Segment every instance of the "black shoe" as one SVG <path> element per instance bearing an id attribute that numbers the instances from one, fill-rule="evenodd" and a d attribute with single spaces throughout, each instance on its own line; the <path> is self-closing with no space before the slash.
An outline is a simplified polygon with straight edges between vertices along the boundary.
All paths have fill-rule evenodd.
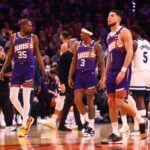
<path id="1" fill-rule="evenodd" d="M 150 126 L 148 118 L 147 120 L 146 118 L 145 123 L 143 123 L 139 124 L 140 134 L 141 139 L 144 139 L 148 137 L 149 135 L 149 130 Z"/>
<path id="2" fill-rule="evenodd" d="M 100 142 L 103 144 L 109 144 L 118 143 L 119 144 L 120 143 L 121 145 L 122 141 L 122 137 L 121 136 L 117 136 L 117 135 L 113 133 L 107 138 L 109 139 L 104 139 Z"/>
<path id="3" fill-rule="evenodd" d="M 78 126 L 78 131 L 82 131 L 83 127 L 83 125 L 79 125 L 81 126 Z"/>
<path id="4" fill-rule="evenodd" d="M 83 125 L 83 129 L 87 130 L 85 129 L 88 128 L 89 124 L 87 121 L 86 121 Z"/>
<path id="5" fill-rule="evenodd" d="M 64 126 L 62 126 L 57 128 L 59 129 L 57 130 L 62 131 L 72 131 L 72 130 Z"/>
<path id="6" fill-rule="evenodd" d="M 85 131 L 83 132 L 83 136 L 86 137 L 90 137 L 94 135 L 95 133 L 95 131 L 90 127 L 86 127 Z"/>

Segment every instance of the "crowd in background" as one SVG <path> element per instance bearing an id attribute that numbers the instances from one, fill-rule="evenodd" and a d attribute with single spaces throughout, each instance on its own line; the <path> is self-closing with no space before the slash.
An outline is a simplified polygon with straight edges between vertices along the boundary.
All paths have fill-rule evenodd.
<path id="1" fill-rule="evenodd" d="M 128 27 L 131 25 L 139 25 L 142 27 L 143 31 L 142 35 L 150 41 L 150 26 L 149 28 L 150 20 L 150 4 L 145 0 L 141 1 L 135 0 L 136 1 L 128 0 L 65 0 L 58 0 L 60 1 L 53 0 L 47 1 L 49 0 L 12 0 L 14 1 L 6 0 L 2 0 L 0 3 L 0 45 L 4 47 L 6 52 L 9 48 L 9 38 L 12 33 L 18 31 L 18 21 L 23 18 L 27 18 L 31 20 L 33 24 L 33 33 L 37 34 L 39 39 L 41 53 L 45 64 L 45 68 L 49 71 L 49 78 L 45 79 L 41 77 L 37 66 L 37 72 L 36 77 L 37 81 L 37 85 L 35 85 L 36 93 L 38 96 L 40 106 L 47 108 L 45 109 L 40 109 L 36 110 L 34 109 L 32 113 L 39 114 L 43 119 L 45 115 L 53 114 L 53 110 L 46 107 L 49 106 L 49 100 L 56 96 L 58 88 L 57 80 L 57 67 L 59 66 L 60 50 L 60 46 L 62 41 L 60 39 L 60 33 L 65 30 L 67 30 L 71 37 L 80 38 L 80 32 L 82 27 L 84 26 L 88 27 L 92 30 L 94 34 L 93 38 L 101 43 L 104 51 L 104 56 L 108 55 L 107 54 L 107 49 L 105 41 L 109 30 L 107 26 L 106 20 L 109 10 L 114 8 L 122 11 L 123 17 L 122 24 Z M 43 93 L 49 91 L 46 89 L 44 89 L 44 84 L 48 84 L 48 88 L 54 92 L 48 95 Z M 99 107 L 104 115 L 106 110 L 107 109 L 102 110 L 102 103 L 97 102 Z M 100 94 L 96 97 L 103 96 L 102 99 L 106 99 L 104 94 Z M 35 66 L 37 64 L 35 59 Z M 104 105 L 106 105 L 104 100 Z M 135 6 L 135 2 L 137 2 Z"/>

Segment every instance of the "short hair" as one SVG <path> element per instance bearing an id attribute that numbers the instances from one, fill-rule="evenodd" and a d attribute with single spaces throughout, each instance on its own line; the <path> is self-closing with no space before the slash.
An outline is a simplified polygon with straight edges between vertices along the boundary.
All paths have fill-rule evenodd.
<path id="1" fill-rule="evenodd" d="M 25 24 L 30 21 L 29 19 L 25 18 L 20 20 L 19 19 L 18 25 L 20 26 L 24 24 Z"/>
<path id="2" fill-rule="evenodd" d="M 65 30 L 61 32 L 61 34 L 66 40 L 69 36 L 69 32 Z"/>
<path id="3" fill-rule="evenodd" d="M 130 30 L 138 34 L 139 36 L 141 34 L 142 30 L 140 26 L 136 25 L 133 25 L 129 27 Z"/>
<path id="4" fill-rule="evenodd" d="M 122 18 L 122 14 L 121 11 L 114 9 L 110 10 L 110 12 L 112 12 L 116 13 L 116 15 Z"/>

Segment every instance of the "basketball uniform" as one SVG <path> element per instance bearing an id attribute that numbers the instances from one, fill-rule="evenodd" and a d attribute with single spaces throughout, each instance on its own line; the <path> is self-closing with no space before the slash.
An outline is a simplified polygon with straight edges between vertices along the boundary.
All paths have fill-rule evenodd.
<path id="1" fill-rule="evenodd" d="M 137 42 L 138 46 L 135 52 L 132 62 L 132 74 L 131 79 L 130 90 L 138 92 L 139 96 L 145 96 L 142 94 L 146 93 L 143 91 L 149 91 L 150 93 L 150 43 L 146 40 L 140 38 L 136 40 L 138 41 Z"/>
<path id="2" fill-rule="evenodd" d="M 35 70 L 34 63 L 33 43 L 32 38 L 32 34 L 25 37 L 21 37 L 19 34 L 20 33 L 15 33 L 14 42 L 14 67 L 13 69 L 11 81 L 11 85 L 20 85 L 26 82 L 33 81 L 34 77 Z"/>
<path id="3" fill-rule="evenodd" d="M 121 83 L 117 85 L 116 82 L 116 78 L 118 74 L 123 66 L 124 61 L 125 59 L 126 53 L 125 49 L 124 44 L 119 38 L 121 30 L 125 27 L 123 27 L 120 26 L 117 30 L 116 32 L 112 33 L 113 32 L 109 33 L 109 34 L 107 38 L 108 50 L 110 54 L 110 65 L 108 74 L 106 78 L 106 86 L 107 92 L 108 94 L 113 93 L 124 90 L 128 91 L 131 77 L 131 65 L 129 65 L 128 69 L 127 69 L 125 77 Z"/>
<path id="4" fill-rule="evenodd" d="M 85 89 L 83 90 L 93 89 L 97 87 L 97 79 L 96 70 L 95 72 L 97 65 L 97 57 L 95 53 L 94 47 L 95 41 L 92 41 L 90 44 L 86 45 L 83 44 L 83 42 L 80 42 L 77 49 L 77 68 L 75 76 L 74 85 L 74 89 Z"/>

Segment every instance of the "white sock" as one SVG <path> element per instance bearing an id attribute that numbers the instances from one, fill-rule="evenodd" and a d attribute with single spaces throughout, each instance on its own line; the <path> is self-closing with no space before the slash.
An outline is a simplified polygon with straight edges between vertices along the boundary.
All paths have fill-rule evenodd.
<path id="1" fill-rule="evenodd" d="M 52 118 L 55 122 L 57 118 L 57 115 L 55 114 L 53 114 Z"/>
<path id="2" fill-rule="evenodd" d="M 140 116 L 143 117 L 141 116 L 145 117 L 146 115 L 146 109 L 142 109 L 144 110 L 138 110 L 139 117 Z M 139 130 L 139 125 L 138 121 L 134 118 L 134 130 Z"/>
<path id="3" fill-rule="evenodd" d="M 20 102 L 19 101 L 18 96 L 20 88 L 18 87 L 10 87 L 10 100 L 13 105 L 20 114 L 23 115 L 23 107 L 22 107 Z"/>
<path id="4" fill-rule="evenodd" d="M 141 109 L 143 110 L 138 110 L 138 114 L 142 117 L 145 117 L 146 115 L 146 109 Z"/>
<path id="5" fill-rule="evenodd" d="M 94 131 L 94 119 L 89 119 L 89 127 L 91 127 Z"/>
<path id="6" fill-rule="evenodd" d="M 29 116 L 30 108 L 30 97 L 32 89 L 33 88 L 23 87 L 23 121 L 22 126 L 26 127 L 26 122 Z"/>
<path id="7" fill-rule="evenodd" d="M 127 121 L 127 116 L 126 115 L 122 115 L 121 117 L 123 125 L 124 126 L 128 126 Z"/>
<path id="8" fill-rule="evenodd" d="M 143 118 L 137 113 L 135 117 L 134 118 L 139 124 L 142 123 L 144 123 L 145 122 Z"/>
<path id="9" fill-rule="evenodd" d="M 80 115 L 83 117 L 85 122 L 89 122 L 89 119 L 87 111 L 84 115 Z"/>
<path id="10" fill-rule="evenodd" d="M 112 123 L 111 124 L 112 128 L 112 132 L 117 135 L 121 135 L 120 134 L 118 130 L 118 122 L 114 122 Z"/>

